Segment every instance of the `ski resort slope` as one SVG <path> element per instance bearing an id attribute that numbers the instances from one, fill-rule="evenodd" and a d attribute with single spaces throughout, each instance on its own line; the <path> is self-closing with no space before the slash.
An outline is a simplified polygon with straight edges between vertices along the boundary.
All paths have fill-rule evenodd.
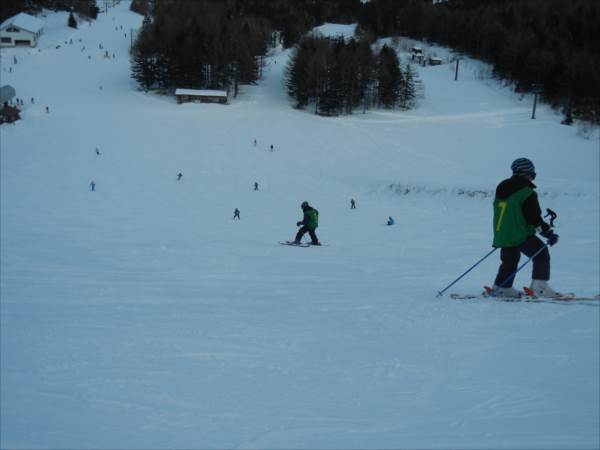
<path id="1" fill-rule="evenodd" d="M 142 25 L 125 0 L 89 25 L 68 29 L 66 14 L 48 13 L 39 48 L 1 49 L 1 84 L 11 84 L 24 101 L 22 121 L 0 127 L 1 448 L 461 448 L 598 448 L 600 444 L 600 309 L 598 303 L 572 304 L 514 303 L 436 298 L 436 294 L 491 249 L 491 202 L 496 183 L 510 175 L 510 162 L 524 156 L 535 162 L 541 205 L 557 212 L 558 244 L 551 248 L 553 288 L 588 296 L 600 293 L 600 167 L 598 136 L 586 140 L 542 104 L 531 121 L 531 97 L 520 98 L 494 80 L 478 77 L 484 64 L 464 58 L 456 82 L 452 64 L 417 68 L 426 92 L 417 109 L 407 111 L 375 110 L 329 119 L 294 109 L 285 92 L 284 77 L 289 51 L 273 49 L 259 84 L 245 87 L 229 105 L 177 104 L 172 97 L 139 91 L 129 74 L 130 31 Z M 278 245 L 278 241 L 293 238 L 305 199 L 319 210 L 321 247 L 297 248 Z M 476 293 L 494 280 L 499 258 L 495 253 L 447 292 Z M 530 284 L 530 266 L 517 275 L 516 287 Z M 241 221 L 232 221 L 234 208 L 241 210 Z M 384 226 L 389 215 L 397 225 Z M 353 197 L 358 209 L 348 208 Z"/>

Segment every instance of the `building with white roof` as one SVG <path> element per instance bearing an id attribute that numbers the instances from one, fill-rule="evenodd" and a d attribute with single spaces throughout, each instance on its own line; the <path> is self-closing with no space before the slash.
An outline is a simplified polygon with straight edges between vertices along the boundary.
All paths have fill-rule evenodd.
<path id="1" fill-rule="evenodd" d="M 190 102 L 213 103 L 217 103 L 226 104 L 228 100 L 228 92 L 221 90 L 213 90 L 205 89 L 201 90 L 191 89 L 185 89 L 177 88 L 175 93 L 178 103 Z"/>
<path id="2" fill-rule="evenodd" d="M 25 13 L 20 13 L 5 20 L 0 26 L 0 47 L 13 47 L 19 45 L 27 45 L 32 47 L 36 47 L 39 36 L 43 33 L 44 21 Z"/>

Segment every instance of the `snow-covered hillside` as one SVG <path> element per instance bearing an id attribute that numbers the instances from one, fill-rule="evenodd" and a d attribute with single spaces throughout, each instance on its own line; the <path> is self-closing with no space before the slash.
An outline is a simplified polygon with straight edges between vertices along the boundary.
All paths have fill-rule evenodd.
<path id="1" fill-rule="evenodd" d="M 128 57 L 131 33 L 143 20 L 124 3 L 75 30 L 66 27 L 67 15 L 49 12 L 39 48 L 1 49 L 1 84 L 11 84 L 25 103 L 21 122 L 0 127 L 1 448 L 598 448 L 600 444 L 600 309 L 598 304 L 505 303 L 481 300 L 458 301 L 435 294 L 491 249 L 491 196 L 497 183 L 510 175 L 510 162 L 522 155 L 535 161 L 541 204 L 558 212 L 559 243 L 551 249 L 553 288 L 591 296 L 600 293 L 600 152 L 597 138 L 586 140 L 544 106 L 531 121 L 532 98 L 521 99 L 494 81 L 480 79 L 481 63 L 463 59 L 458 82 L 450 65 L 418 68 L 426 93 L 418 108 L 407 112 L 381 110 L 328 119 L 292 108 L 282 81 L 289 51 L 273 50 L 259 86 L 245 86 L 230 105 L 177 104 L 173 98 L 139 91 L 130 76 Z M 294 236 L 304 199 L 320 210 L 319 236 L 324 247 L 294 248 L 277 244 Z M 452 288 L 452 292 L 477 293 L 494 279 L 499 261 L 496 253 Z M 530 266 L 517 275 L 517 286 L 529 284 Z M 241 212 L 241 221 L 231 220 L 236 206 Z M 395 217 L 396 226 L 385 227 L 387 216 Z M 353 197 L 358 209 L 348 208 Z"/>

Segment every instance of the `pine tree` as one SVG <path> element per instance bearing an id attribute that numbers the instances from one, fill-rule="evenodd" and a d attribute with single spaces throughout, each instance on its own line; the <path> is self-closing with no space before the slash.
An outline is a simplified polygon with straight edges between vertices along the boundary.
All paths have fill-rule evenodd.
<path id="1" fill-rule="evenodd" d="M 77 29 L 78 28 L 76 19 L 75 18 L 72 12 L 71 12 L 68 19 L 68 25 L 69 27 Z"/>
<path id="2" fill-rule="evenodd" d="M 407 64 L 404 71 L 403 81 L 401 87 L 400 92 L 399 103 L 402 109 L 409 109 L 415 105 L 416 99 L 417 94 L 414 82 L 414 72 L 410 64 Z"/>
<path id="3" fill-rule="evenodd" d="M 573 118 L 573 113 L 571 105 L 569 103 L 563 110 L 565 117 L 561 122 L 562 124 L 567 125 L 572 125 L 574 121 Z"/>
<path id="4" fill-rule="evenodd" d="M 309 101 L 309 90 L 307 85 L 308 77 L 308 63 L 307 52 L 298 46 L 293 52 L 286 68 L 286 84 L 288 95 L 296 101 L 295 107 L 301 109 L 307 106 Z"/>
<path id="5" fill-rule="evenodd" d="M 132 78 L 136 80 L 143 88 L 145 90 L 152 88 L 156 82 L 156 70 L 153 57 L 149 55 L 145 55 L 134 47 L 132 51 L 130 60 L 131 64 Z"/>
<path id="6" fill-rule="evenodd" d="M 388 108 L 393 108 L 396 104 L 400 96 L 400 91 L 402 83 L 402 75 L 398 57 L 394 49 L 393 49 L 384 44 L 378 56 L 377 75 L 377 80 L 379 89 L 378 98 L 379 103 Z"/>
<path id="7" fill-rule="evenodd" d="M 131 76 L 146 90 L 154 87 L 157 82 L 156 56 L 152 49 L 151 40 L 150 19 L 147 15 L 143 21 L 141 30 L 130 52 L 131 72 Z"/>
<path id="8" fill-rule="evenodd" d="M 343 60 L 345 45 L 344 38 L 334 40 L 327 40 L 328 45 L 327 49 L 325 66 L 323 72 L 324 76 L 322 80 L 321 90 L 318 105 L 318 114 L 325 115 L 337 115 L 342 110 L 344 103 L 344 99 L 346 96 L 346 80 L 344 76 L 344 66 L 347 62 Z"/>

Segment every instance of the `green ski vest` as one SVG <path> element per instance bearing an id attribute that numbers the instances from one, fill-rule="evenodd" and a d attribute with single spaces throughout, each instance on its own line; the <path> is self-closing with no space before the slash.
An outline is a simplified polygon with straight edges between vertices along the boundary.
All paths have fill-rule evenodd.
<path id="1" fill-rule="evenodd" d="M 522 211 L 522 206 L 524 202 L 533 192 L 532 187 L 524 187 L 507 198 L 501 199 L 496 198 L 493 205 L 494 209 L 493 226 L 494 236 L 493 247 L 513 247 L 518 246 L 524 242 L 527 238 L 535 233 L 535 228 L 527 223 L 524 215 Z"/>
<path id="2" fill-rule="evenodd" d="M 310 219 L 308 224 L 307 225 L 308 228 L 314 230 L 318 227 L 318 217 L 319 213 L 316 209 L 312 208 L 307 213 Z"/>

